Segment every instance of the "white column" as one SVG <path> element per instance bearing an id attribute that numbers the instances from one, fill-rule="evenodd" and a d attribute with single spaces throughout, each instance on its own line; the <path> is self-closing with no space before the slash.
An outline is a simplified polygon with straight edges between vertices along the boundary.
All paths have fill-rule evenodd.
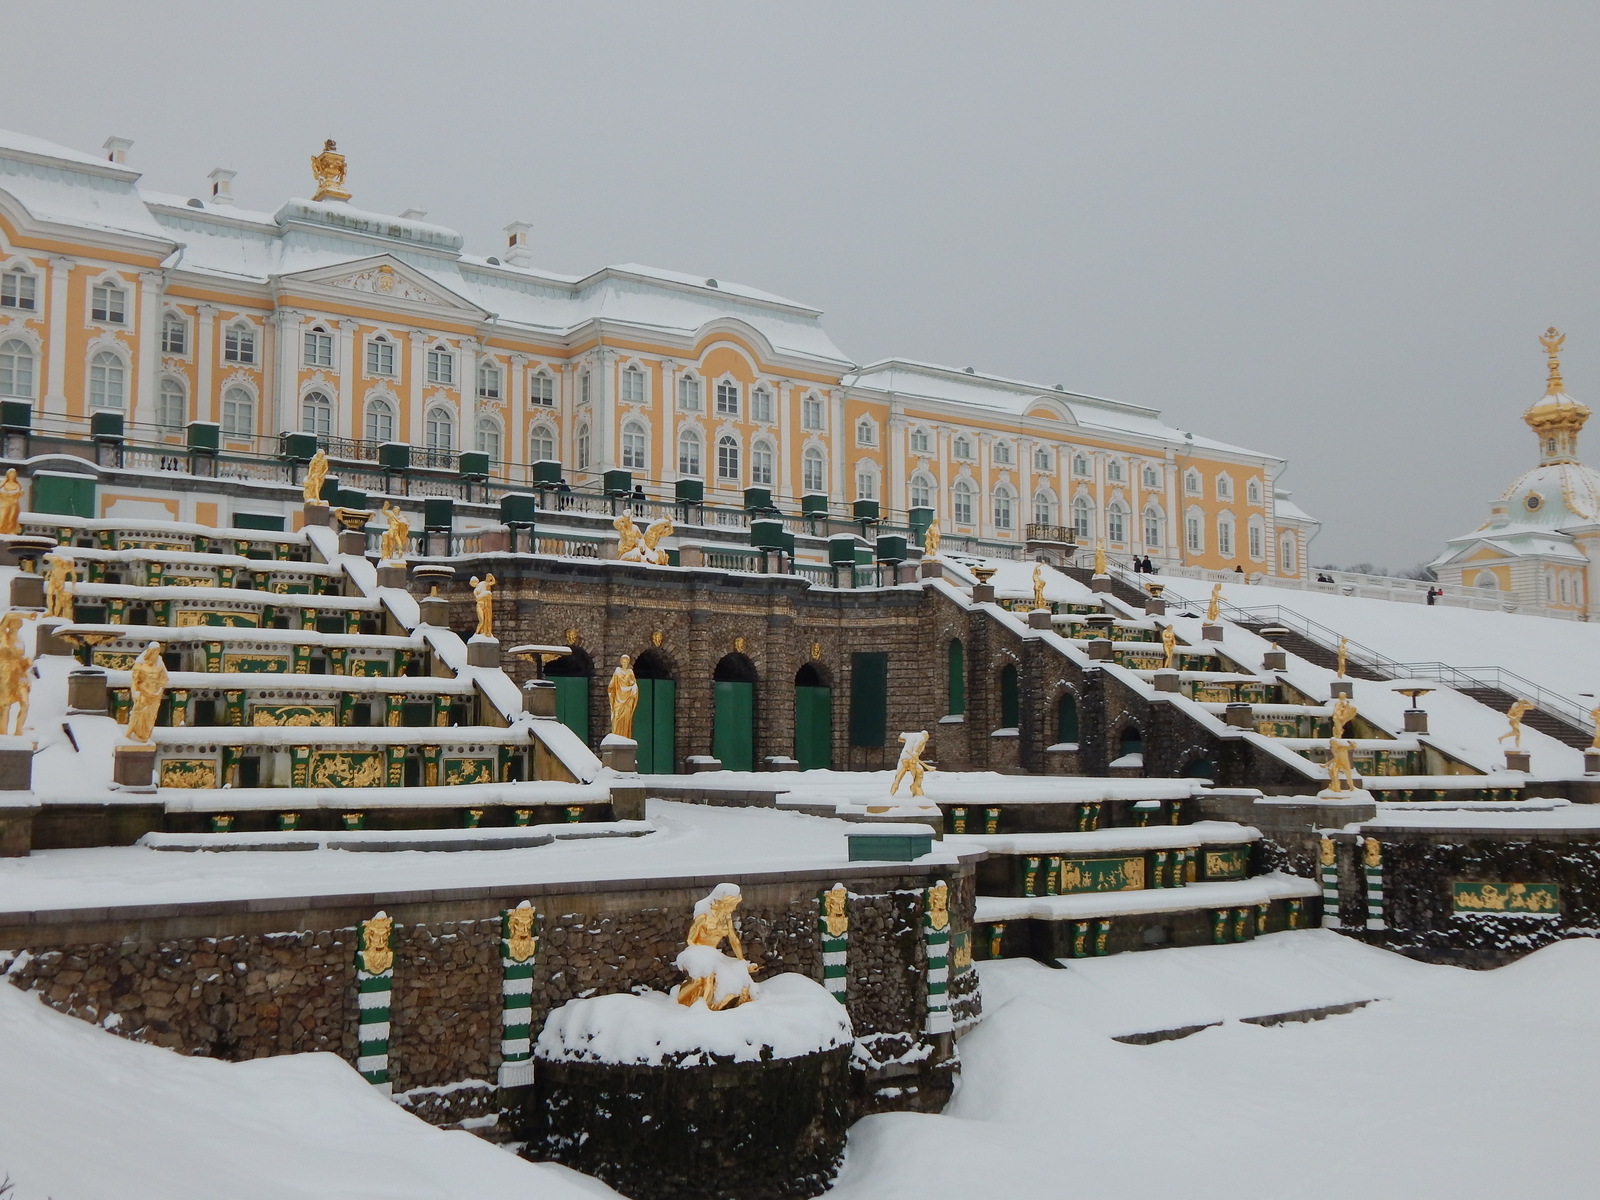
<path id="1" fill-rule="evenodd" d="M 616 408 L 614 378 L 618 352 L 599 347 L 594 353 L 594 362 L 591 369 L 591 470 L 597 474 L 618 465 L 614 460 Z"/>
<path id="2" fill-rule="evenodd" d="M 774 495 L 794 498 L 799 496 L 798 478 L 799 456 L 802 451 L 804 438 L 803 431 L 797 434 L 797 424 L 793 411 L 795 385 L 793 380 L 776 378 L 773 382 L 774 394 L 774 412 L 778 463 Z"/>
<path id="3" fill-rule="evenodd" d="M 294 309 L 280 308 L 270 313 L 266 323 L 272 335 L 272 354 L 263 358 L 271 367 L 267 386 L 270 390 L 271 404 L 265 416 L 263 433 L 268 436 L 298 430 L 300 422 L 297 407 L 301 336 L 304 314 Z"/>
<path id="4" fill-rule="evenodd" d="M 892 402 L 885 423 L 885 436 L 889 439 L 887 479 L 883 481 L 882 493 L 883 515 L 887 520 L 891 501 L 902 511 L 909 509 L 906 442 L 908 434 L 908 421 L 899 410 L 898 402 Z"/>
<path id="5" fill-rule="evenodd" d="M 852 441 L 846 428 L 845 413 L 845 393 L 841 390 L 834 390 L 829 395 L 831 424 L 824 441 L 834 449 L 830 466 L 832 480 L 830 500 L 843 504 L 847 512 L 854 497 L 853 488 L 847 485 L 853 449 Z"/>
<path id="6" fill-rule="evenodd" d="M 663 482 L 676 481 L 679 477 L 677 470 L 677 431 L 678 413 L 676 393 L 677 369 L 678 364 L 670 358 L 662 358 L 661 362 L 661 384 L 659 434 L 661 441 L 658 476 Z"/>
<path id="7" fill-rule="evenodd" d="M 72 260 L 63 256 L 51 256 L 50 261 L 48 340 L 48 373 L 43 401 L 43 413 L 57 417 L 65 417 L 67 410 L 67 399 L 65 391 L 65 360 L 68 337 L 68 302 L 69 282 Z"/>
<path id="8" fill-rule="evenodd" d="M 502 397 L 505 403 L 505 435 L 508 443 L 503 452 L 507 464 L 526 465 L 529 461 L 528 442 L 532 419 L 531 406 L 527 403 L 525 387 L 527 374 L 528 355 L 520 353 L 511 353 L 506 371 Z M 525 475 L 515 477 L 526 479 Z"/>
<path id="9" fill-rule="evenodd" d="M 476 433 L 477 399 L 476 373 L 480 342 L 465 338 L 461 340 L 457 356 L 460 433 L 458 450 L 473 451 L 477 450 Z"/>
<path id="10" fill-rule="evenodd" d="M 215 323 L 219 309 L 211 304 L 199 304 L 197 308 L 195 343 L 196 369 L 196 394 L 194 400 L 194 420 L 214 423 L 219 420 L 215 376 Z"/>
<path id="11" fill-rule="evenodd" d="M 993 511 L 990 476 L 992 463 L 993 436 L 988 433 L 980 433 L 977 438 L 978 463 L 977 482 L 980 494 L 977 498 L 976 525 L 980 537 L 993 537 L 995 532 L 993 525 Z"/>
<path id="12" fill-rule="evenodd" d="M 133 425 L 153 426 L 156 382 L 159 360 L 157 336 L 160 326 L 160 311 L 164 274 L 159 271 L 140 272 L 139 285 L 138 327 L 135 332 L 138 351 L 133 408 L 130 415 Z"/>
<path id="13" fill-rule="evenodd" d="M 349 438 L 360 440 L 364 433 L 364 415 L 356 395 L 358 354 L 360 349 L 356 336 L 361 323 L 354 319 L 343 319 L 334 323 L 337 330 L 335 369 L 338 375 L 338 389 L 336 415 L 334 426 L 335 431 L 344 430 Z"/>
<path id="14" fill-rule="evenodd" d="M 426 348 L 429 338 L 427 332 L 420 330 L 412 330 L 407 333 L 410 347 L 408 374 L 408 396 L 409 418 L 404 424 L 405 438 L 414 448 L 427 449 L 423 433 L 423 391 L 425 380 L 425 362 Z"/>
<path id="15" fill-rule="evenodd" d="M 561 461 L 563 465 L 563 476 L 569 478 L 576 472 L 576 431 L 579 420 L 576 391 L 578 363 L 568 361 L 556 367 L 557 399 L 559 413 L 558 424 Z"/>

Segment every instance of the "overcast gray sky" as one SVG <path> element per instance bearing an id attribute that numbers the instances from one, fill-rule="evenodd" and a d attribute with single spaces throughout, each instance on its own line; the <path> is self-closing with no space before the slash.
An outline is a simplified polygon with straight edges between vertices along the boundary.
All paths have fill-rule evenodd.
<path id="1" fill-rule="evenodd" d="M 1538 333 L 1553 322 L 1569 334 L 1564 376 L 1574 396 L 1600 402 L 1600 323 L 1594 265 L 1600 5 L 1527 3 L 1149 4 L 614 4 L 62 3 L 7 6 L 4 126 L 91 151 L 112 133 L 136 139 L 130 160 L 152 188 L 200 194 L 212 166 L 235 167 L 240 204 L 269 209 L 309 188 L 308 157 L 331 135 L 350 159 L 355 204 L 393 212 L 413 205 L 466 234 L 474 252 L 493 253 L 509 220 L 529 219 L 538 263 L 574 274 L 629 260 L 733 279 L 821 307 L 836 342 L 859 363 L 894 354 L 989 370 L 1158 407 L 1178 426 L 1287 457 L 1283 486 L 1324 523 L 1313 560 L 1411 565 L 1482 521 L 1486 506 L 1536 455 L 1519 411 L 1543 392 Z"/>

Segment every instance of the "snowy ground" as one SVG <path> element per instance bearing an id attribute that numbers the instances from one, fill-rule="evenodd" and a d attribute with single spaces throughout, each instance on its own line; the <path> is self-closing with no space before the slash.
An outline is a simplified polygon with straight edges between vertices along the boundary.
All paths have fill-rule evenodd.
<path id="1" fill-rule="evenodd" d="M 1560 942 L 1509 968 L 1481 973 L 1419 964 L 1323 931 L 1303 931 L 1234 946 L 1173 949 L 1080 962 L 1061 972 L 1020 960 L 982 966 L 988 1019 L 961 1042 L 965 1075 L 946 1115 L 878 1115 L 856 1125 L 834 1200 L 926 1200 L 931 1196 L 1001 1197 L 1050 1193 L 1095 1200 L 1176 1192 L 1196 1200 L 1343 1200 L 1351 1194 L 1501 1200 L 1536 1180 L 1550 1195 L 1585 1195 L 1592 1173 L 1589 1137 L 1600 1111 L 1592 1080 L 1600 1049 L 1591 999 L 1600 987 L 1600 942 Z M 0 985 L 0 1167 L 18 1186 L 11 1200 L 209 1200 L 213 1197 L 426 1200 L 615 1196 L 609 1189 L 559 1168 L 525 1163 L 466 1134 L 434 1131 L 375 1093 L 332 1055 L 303 1055 L 235 1065 L 189 1058 L 123 1041 Z M 1365 1000 L 1370 1006 L 1316 1023 L 1258 1027 L 1239 1018 Z M 1143 1046 L 1113 1042 L 1116 1035 L 1222 1021 L 1186 1039 Z"/>

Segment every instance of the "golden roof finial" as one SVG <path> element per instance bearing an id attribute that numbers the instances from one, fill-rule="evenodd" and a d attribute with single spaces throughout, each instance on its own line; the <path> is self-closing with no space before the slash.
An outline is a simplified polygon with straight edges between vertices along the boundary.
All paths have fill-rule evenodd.
<path id="1" fill-rule="evenodd" d="M 310 158 L 314 178 L 318 186 L 312 201 L 333 200 L 348 201 L 352 195 L 343 188 L 347 168 L 345 157 L 337 151 L 335 140 L 326 139 L 322 153 Z"/>
<path id="2" fill-rule="evenodd" d="M 1539 339 L 1548 356 L 1549 374 L 1547 384 L 1547 395 L 1560 394 L 1565 390 L 1559 371 L 1559 352 L 1565 340 L 1565 335 L 1559 333 L 1552 325 Z"/>

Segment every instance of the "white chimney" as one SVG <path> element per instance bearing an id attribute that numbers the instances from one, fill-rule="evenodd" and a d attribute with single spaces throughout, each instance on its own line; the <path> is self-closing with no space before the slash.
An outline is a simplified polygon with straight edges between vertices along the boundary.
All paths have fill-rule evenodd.
<path id="1" fill-rule="evenodd" d="M 504 257 L 507 263 L 521 267 L 531 267 L 531 253 L 528 247 L 527 236 L 532 226 L 524 222 L 514 222 L 505 227 L 505 231 L 508 236 L 507 251 Z"/>
<path id="2" fill-rule="evenodd" d="M 421 220 L 427 217 L 428 211 L 415 208 L 406 208 L 400 215 L 401 219 L 410 220 Z"/>
<path id="3" fill-rule="evenodd" d="M 211 171 L 208 176 L 211 186 L 209 199 L 212 204 L 219 205 L 231 205 L 235 202 L 231 192 L 231 184 L 238 172 L 220 167 Z"/>
<path id="4" fill-rule="evenodd" d="M 106 152 L 108 161 L 120 164 L 125 162 L 126 153 L 134 144 L 132 140 L 125 138 L 112 136 L 108 138 L 103 145 Z"/>

